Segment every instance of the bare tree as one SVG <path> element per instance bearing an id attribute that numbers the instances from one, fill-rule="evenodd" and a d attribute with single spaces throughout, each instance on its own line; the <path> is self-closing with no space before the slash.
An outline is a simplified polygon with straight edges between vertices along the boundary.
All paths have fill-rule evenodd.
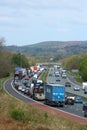
<path id="1" fill-rule="evenodd" d="M 0 38 L 0 51 L 2 51 L 5 41 L 4 37 Z"/>

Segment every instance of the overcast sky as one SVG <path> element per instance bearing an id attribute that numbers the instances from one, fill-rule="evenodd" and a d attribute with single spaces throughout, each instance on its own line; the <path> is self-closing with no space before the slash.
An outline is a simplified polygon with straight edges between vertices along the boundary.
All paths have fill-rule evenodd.
<path id="1" fill-rule="evenodd" d="M 87 0 L 0 0 L 0 37 L 4 37 L 6 41 L 5 45 L 27 45 L 44 41 L 64 41 L 87 40 Z"/>

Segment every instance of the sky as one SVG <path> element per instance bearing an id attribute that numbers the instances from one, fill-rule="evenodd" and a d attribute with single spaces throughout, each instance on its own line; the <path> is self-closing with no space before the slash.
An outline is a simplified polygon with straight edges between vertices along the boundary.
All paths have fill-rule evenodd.
<path id="1" fill-rule="evenodd" d="M 5 45 L 18 45 L 20 46 L 34 44 L 39 42 L 48 41 L 80 41 L 87 40 L 87 0 L 0 0 L 0 38 L 4 37 L 5 41 Z"/>

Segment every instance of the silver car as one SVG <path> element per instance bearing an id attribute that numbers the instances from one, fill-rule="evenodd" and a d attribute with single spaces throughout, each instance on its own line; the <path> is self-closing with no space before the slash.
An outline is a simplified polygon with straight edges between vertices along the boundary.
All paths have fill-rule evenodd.
<path id="1" fill-rule="evenodd" d="M 78 86 L 74 86 L 74 91 L 80 91 L 80 86 L 76 85 Z"/>

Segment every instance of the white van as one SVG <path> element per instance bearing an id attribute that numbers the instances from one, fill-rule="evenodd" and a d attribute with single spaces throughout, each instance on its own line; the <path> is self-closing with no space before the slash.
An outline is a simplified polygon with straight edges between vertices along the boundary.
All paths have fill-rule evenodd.
<path id="1" fill-rule="evenodd" d="M 82 88 L 84 91 L 84 88 L 87 88 L 87 82 L 83 82 L 82 84 Z"/>

